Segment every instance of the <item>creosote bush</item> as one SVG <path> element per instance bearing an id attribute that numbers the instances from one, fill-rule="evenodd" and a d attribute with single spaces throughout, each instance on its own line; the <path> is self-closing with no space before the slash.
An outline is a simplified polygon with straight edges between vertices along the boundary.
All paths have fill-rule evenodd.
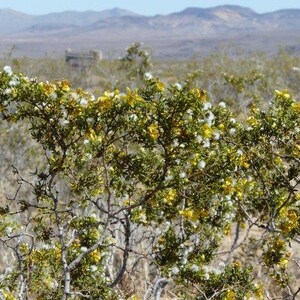
<path id="1" fill-rule="evenodd" d="M 72 89 L 68 81 L 40 82 L 36 79 L 13 73 L 7 65 L 0 74 L 0 109 L 3 123 L 28 124 L 31 136 L 41 148 L 43 157 L 29 176 L 13 168 L 16 179 L 16 191 L 1 208 L 1 241 L 4 251 L 12 253 L 14 260 L 9 269 L 4 270 L 0 284 L 2 298 L 7 299 L 138 299 L 159 298 L 166 284 L 173 284 L 172 292 L 177 298 L 206 300 L 271 299 L 278 297 L 295 300 L 300 290 L 295 279 L 299 274 L 299 264 L 296 250 L 299 243 L 300 192 L 298 192 L 300 148 L 300 106 L 286 90 L 276 91 L 269 109 L 265 111 L 253 105 L 243 121 L 238 120 L 230 108 L 223 102 L 211 104 L 207 93 L 186 81 L 168 86 L 147 72 L 142 83 L 137 89 L 106 91 L 99 98 L 82 89 Z M 229 233 L 235 226 L 237 234 L 231 238 Z M 133 286 L 136 279 L 141 283 L 141 287 Z M 22 194 L 23 189 L 31 192 Z M 142 269 L 141 264 L 149 266 Z"/>

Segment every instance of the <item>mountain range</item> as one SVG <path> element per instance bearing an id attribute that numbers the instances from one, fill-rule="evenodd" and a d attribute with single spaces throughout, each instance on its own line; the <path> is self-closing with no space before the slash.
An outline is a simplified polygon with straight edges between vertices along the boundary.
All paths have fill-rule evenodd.
<path id="1" fill-rule="evenodd" d="M 201 8 L 191 7 L 179 12 L 175 12 L 167 15 L 143 16 L 127 10 L 116 8 L 99 12 L 93 11 L 78 12 L 74 11 L 68 11 L 37 16 L 23 13 L 8 9 L 0 9 L 0 55 L 5 55 L 13 45 L 15 56 L 43 57 L 47 52 L 47 56 L 62 56 L 67 48 L 78 51 L 87 51 L 93 49 L 102 50 L 105 58 L 121 54 L 125 47 L 134 42 L 139 41 L 144 42 L 145 46 L 151 49 L 152 55 L 157 58 L 170 59 L 186 58 L 196 55 L 205 55 L 221 47 L 227 47 L 231 45 L 237 45 L 249 51 L 260 50 L 272 53 L 282 45 L 293 51 L 300 51 L 300 9 L 289 9 L 260 14 L 246 7 L 227 5 L 209 8 Z"/>

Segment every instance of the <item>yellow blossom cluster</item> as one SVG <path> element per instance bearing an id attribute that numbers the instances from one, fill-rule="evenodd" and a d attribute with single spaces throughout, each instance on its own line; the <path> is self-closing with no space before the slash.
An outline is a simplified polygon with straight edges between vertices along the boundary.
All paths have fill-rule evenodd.
<path id="1" fill-rule="evenodd" d="M 148 131 L 150 136 L 153 140 L 157 140 L 158 139 L 160 135 L 159 131 L 158 126 L 157 124 L 152 124 L 148 126 Z"/>

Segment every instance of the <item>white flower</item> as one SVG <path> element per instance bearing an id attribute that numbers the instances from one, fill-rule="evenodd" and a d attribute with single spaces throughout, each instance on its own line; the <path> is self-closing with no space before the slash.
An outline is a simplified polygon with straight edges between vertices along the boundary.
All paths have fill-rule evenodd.
<path id="1" fill-rule="evenodd" d="M 136 121 L 138 120 L 138 116 L 136 114 L 132 114 L 131 116 L 130 114 L 130 119 L 135 122 Z"/>
<path id="2" fill-rule="evenodd" d="M 98 269 L 96 265 L 94 265 L 90 266 L 91 273 L 92 272 L 96 272 Z"/>
<path id="3" fill-rule="evenodd" d="M 192 116 L 193 114 L 193 110 L 191 109 L 189 109 L 185 112 L 189 115 Z"/>
<path id="4" fill-rule="evenodd" d="M 210 102 L 205 102 L 203 106 L 203 110 L 207 110 L 211 108 L 212 106 Z"/>
<path id="5" fill-rule="evenodd" d="M 213 271 L 211 266 L 203 266 L 203 268 L 204 272 L 209 273 L 207 272 L 212 272 Z"/>
<path id="6" fill-rule="evenodd" d="M 77 93 L 73 92 L 71 95 L 74 100 L 78 100 L 79 96 Z"/>
<path id="7" fill-rule="evenodd" d="M 180 83 L 176 83 L 175 82 L 174 87 L 176 87 L 177 90 L 182 90 L 182 85 Z"/>
<path id="8" fill-rule="evenodd" d="M 6 267 L 8 268 L 5 268 L 5 274 L 10 273 L 14 270 L 10 267 Z"/>
<path id="9" fill-rule="evenodd" d="M 219 264 L 219 268 L 223 270 L 225 267 L 225 263 L 224 262 L 220 262 Z"/>
<path id="10" fill-rule="evenodd" d="M 18 85 L 18 82 L 16 80 L 12 80 L 10 81 L 9 82 L 9 86 L 13 87 Z"/>
<path id="11" fill-rule="evenodd" d="M 210 147 L 210 143 L 209 139 L 205 139 L 203 145 L 204 148 L 209 148 Z"/>
<path id="12" fill-rule="evenodd" d="M 58 282 L 54 279 L 50 284 L 50 288 L 55 289 L 58 287 Z"/>
<path id="13" fill-rule="evenodd" d="M 151 80 L 153 77 L 151 73 L 150 72 L 146 72 L 144 75 L 145 80 Z"/>
<path id="14" fill-rule="evenodd" d="M 80 248 L 81 252 L 86 252 L 88 250 L 87 247 L 82 247 Z"/>
<path id="15" fill-rule="evenodd" d="M 176 266 L 174 266 L 171 270 L 172 274 L 174 274 L 175 275 L 179 273 L 179 268 Z"/>
<path id="16" fill-rule="evenodd" d="M 197 144 L 198 142 L 199 144 L 202 143 L 203 139 L 202 136 L 198 135 L 196 137 Z"/>
<path id="17" fill-rule="evenodd" d="M 214 272 L 216 275 L 220 275 L 222 272 L 223 271 L 217 268 L 214 270 Z"/>
<path id="18" fill-rule="evenodd" d="M 176 147 L 180 146 L 179 145 L 178 139 L 175 139 L 173 142 L 173 146 Z"/>
<path id="19" fill-rule="evenodd" d="M 235 135 L 236 131 L 236 129 L 235 128 L 231 128 L 229 131 L 230 136 L 231 135 Z"/>
<path id="20" fill-rule="evenodd" d="M 11 67 L 9 66 L 5 66 L 3 69 L 6 74 L 10 76 L 13 74 L 12 71 Z"/>
<path id="21" fill-rule="evenodd" d="M 203 160 L 198 163 L 198 168 L 200 169 L 204 169 L 206 165 L 205 160 L 204 162 Z"/>
<path id="22" fill-rule="evenodd" d="M 171 225 L 172 224 L 168 221 L 167 220 L 164 224 L 164 228 L 165 227 L 163 232 L 167 232 L 169 229 Z"/>
<path id="23" fill-rule="evenodd" d="M 224 102 L 220 102 L 219 105 L 221 108 L 226 108 L 226 103 Z"/>
<path id="24" fill-rule="evenodd" d="M 195 272 L 199 271 L 199 267 L 197 265 L 193 264 L 191 267 L 191 270 Z"/>
<path id="25" fill-rule="evenodd" d="M 209 112 L 209 116 L 207 118 L 207 122 L 209 126 L 211 126 L 213 122 L 213 121 L 215 118 L 214 114 L 211 112 Z"/>
<path id="26" fill-rule="evenodd" d="M 49 96 L 50 98 L 54 100 L 57 99 L 57 94 L 54 92 L 52 92 Z"/>
<path id="27" fill-rule="evenodd" d="M 209 273 L 205 273 L 204 276 L 205 279 L 208 280 L 209 280 L 210 276 Z"/>
<path id="28" fill-rule="evenodd" d="M 228 202 L 227 200 L 227 205 L 231 207 L 233 204 L 233 203 L 230 199 Z M 231 219 L 231 218 L 230 217 L 230 219 Z"/>
<path id="29" fill-rule="evenodd" d="M 86 106 L 88 102 L 86 102 L 88 101 L 84 98 L 80 100 L 80 104 L 83 106 Z"/>
<path id="30" fill-rule="evenodd" d="M 186 177 L 186 173 L 185 172 L 181 172 L 179 175 L 180 178 L 185 178 Z"/>
<path id="31" fill-rule="evenodd" d="M 230 195 L 226 195 L 225 198 L 225 200 L 230 201 L 231 201 L 231 196 Z"/>
<path id="32" fill-rule="evenodd" d="M 11 88 L 7 88 L 4 90 L 4 94 L 8 95 L 11 94 L 12 90 Z"/>
<path id="33" fill-rule="evenodd" d="M 89 140 L 87 139 L 86 138 L 83 142 L 84 146 L 85 145 L 89 144 Z"/>
<path id="34" fill-rule="evenodd" d="M 214 131 L 213 136 L 214 134 L 214 139 L 217 140 L 221 139 L 220 138 L 220 133 L 218 131 Z"/>
<path id="35" fill-rule="evenodd" d="M 240 149 L 237 150 L 237 155 L 241 156 L 243 153 L 244 152 Z"/>
<path id="36" fill-rule="evenodd" d="M 5 230 L 7 235 L 9 235 L 13 232 L 13 228 L 11 227 L 7 227 L 6 230 Z"/>
<path id="37" fill-rule="evenodd" d="M 173 177 L 172 175 L 168 175 L 168 177 L 167 175 L 165 179 L 167 180 L 165 181 L 170 181 L 174 178 Z"/>
<path id="38" fill-rule="evenodd" d="M 94 122 L 94 118 L 90 117 L 88 118 L 87 119 L 87 123 L 91 124 L 92 123 Z"/>
<path id="39" fill-rule="evenodd" d="M 41 247 L 41 249 L 43 249 L 47 250 L 51 248 L 49 244 L 43 244 Z"/>
<path id="40" fill-rule="evenodd" d="M 69 120 L 65 119 L 64 118 L 61 122 L 61 125 L 64 126 L 68 125 L 70 122 Z"/>
<path id="41" fill-rule="evenodd" d="M 186 257 L 182 257 L 181 262 L 183 265 L 187 264 L 187 258 Z"/>
<path id="42" fill-rule="evenodd" d="M 236 123 L 236 119 L 234 118 L 230 118 L 230 122 L 234 124 Z"/>

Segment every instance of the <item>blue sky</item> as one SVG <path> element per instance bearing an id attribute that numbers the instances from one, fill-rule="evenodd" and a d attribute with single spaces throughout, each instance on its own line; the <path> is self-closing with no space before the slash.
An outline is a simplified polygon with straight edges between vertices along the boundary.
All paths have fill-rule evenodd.
<path id="1" fill-rule="evenodd" d="M 44 14 L 52 12 L 59 12 L 69 10 L 78 10 L 76 11 L 93 10 L 99 11 L 116 7 L 127 9 L 144 15 L 166 14 L 182 10 L 187 7 L 209 7 L 227 4 L 237 5 L 249 7 L 258 12 L 268 12 L 285 8 L 300 8 L 300 0 L 229 0 L 49 0 L 0 0 L 0 8 L 11 8 L 23 12 L 31 14 Z"/>

